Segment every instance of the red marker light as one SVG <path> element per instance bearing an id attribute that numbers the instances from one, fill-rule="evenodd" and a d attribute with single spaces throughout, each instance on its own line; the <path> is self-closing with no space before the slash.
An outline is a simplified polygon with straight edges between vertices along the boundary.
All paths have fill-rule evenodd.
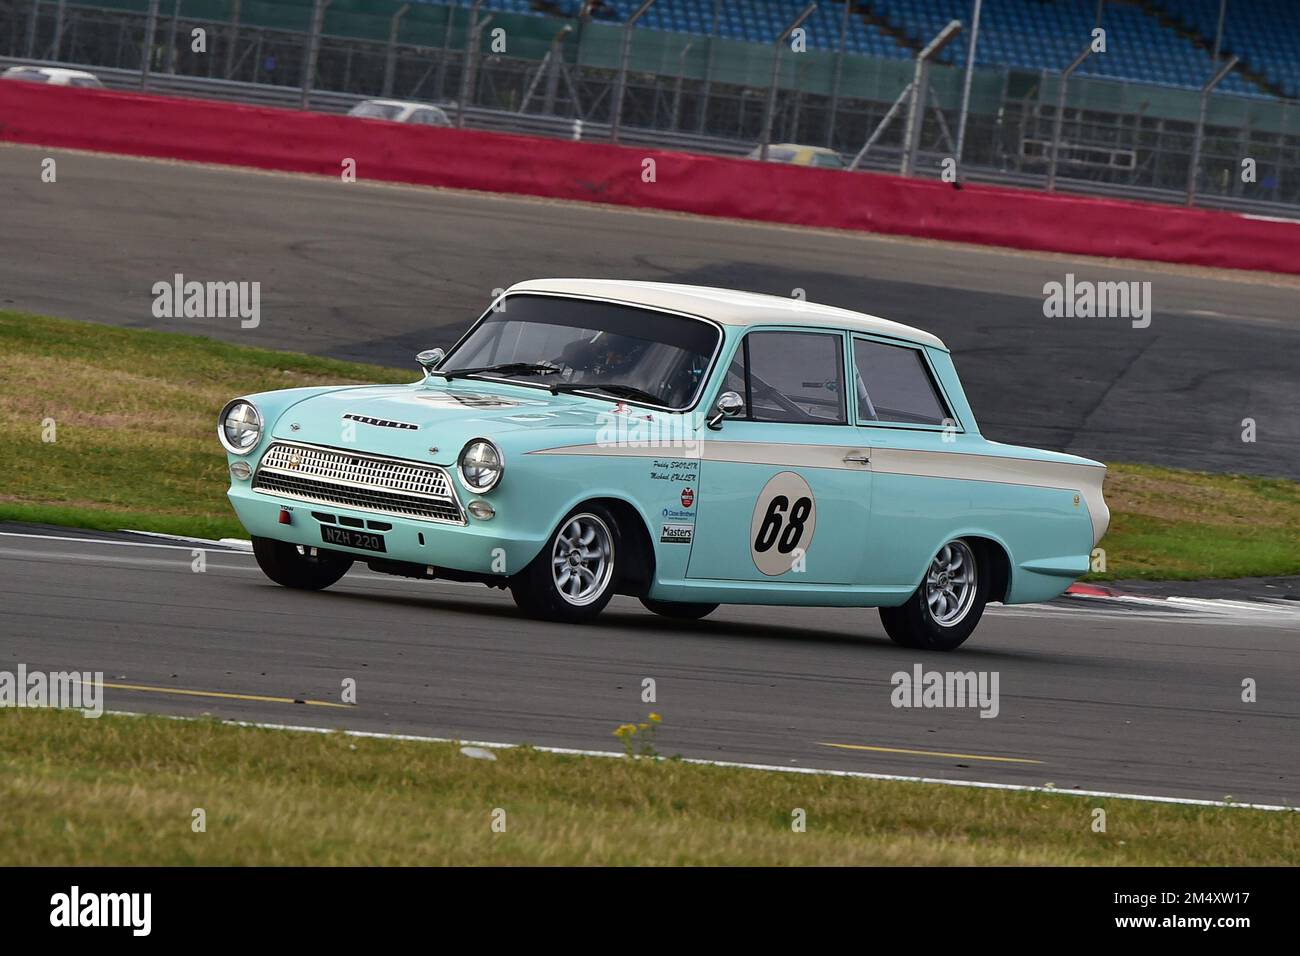
<path id="1" fill-rule="evenodd" d="M 288 510 L 282 509 L 279 513 L 279 523 L 282 524 L 287 525 L 291 524 L 291 514 Z"/>

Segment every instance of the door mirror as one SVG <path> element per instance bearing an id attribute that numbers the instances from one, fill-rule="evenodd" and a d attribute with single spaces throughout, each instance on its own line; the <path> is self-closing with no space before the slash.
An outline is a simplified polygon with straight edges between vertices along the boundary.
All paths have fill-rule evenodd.
<path id="1" fill-rule="evenodd" d="M 710 429 L 716 430 L 720 429 L 724 419 L 730 417 L 736 417 L 742 414 L 746 408 L 743 398 L 737 393 L 733 391 L 723 392 L 719 398 L 713 413 L 708 419 L 707 424 Z"/>
<path id="2" fill-rule="evenodd" d="M 435 370 L 445 357 L 445 353 L 443 349 L 439 348 L 424 350 L 417 354 L 417 361 L 425 371 L 426 375 Z"/>

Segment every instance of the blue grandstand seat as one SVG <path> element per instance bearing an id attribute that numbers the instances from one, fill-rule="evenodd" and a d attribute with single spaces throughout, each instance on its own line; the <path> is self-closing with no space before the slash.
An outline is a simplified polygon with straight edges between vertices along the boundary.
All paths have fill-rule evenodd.
<path id="1" fill-rule="evenodd" d="M 1093 0 L 984 0 L 977 63 L 982 66 L 1009 67 L 1057 72 L 1064 68 L 1090 39 L 1098 8 Z M 1215 70 L 1211 54 L 1135 3 L 1112 0 L 1103 7 L 1102 26 L 1107 30 L 1107 53 L 1090 57 L 1079 70 L 1082 74 L 1199 89 Z M 1300 95 L 1300 3 L 1295 0 L 1230 0 L 1223 50 L 1239 55 L 1290 95 Z M 969 26 L 972 0 L 868 0 L 872 11 L 915 45 L 922 45 L 954 18 Z M 722 0 L 718 31 L 722 37 L 767 44 L 806 6 L 806 0 Z M 713 28 L 714 0 L 657 0 L 641 21 L 641 28 L 708 35 Z M 879 26 L 853 14 L 845 46 L 849 53 L 907 59 L 913 54 Z M 1156 0 L 1169 15 L 1203 37 L 1213 35 L 1220 0 Z M 822 1 L 806 25 L 810 49 L 837 50 L 843 14 L 842 0 Z M 629 17 L 642 0 L 604 0 L 601 19 L 621 21 Z M 1235 72 L 1223 81 L 1220 91 L 1261 96 L 1256 86 Z M 538 13 L 533 0 L 484 0 L 488 9 Z M 940 61 L 957 64 L 965 62 L 968 32 L 941 53 Z M 579 0 L 550 0 L 548 6 L 570 14 L 580 6 Z M 451 0 L 466 7 L 472 0 Z"/>
<path id="2" fill-rule="evenodd" d="M 983 9 L 977 64 L 991 66 L 1004 66 L 1059 71 L 1088 43 L 1096 23 L 1096 4 L 1079 0 L 986 0 Z M 1135 4 L 1109 3 L 1103 9 L 1102 26 L 1107 32 L 1107 53 L 1092 56 L 1079 70 L 1083 74 L 1198 88 L 1213 74 L 1212 56 Z M 923 43 L 951 19 L 970 21 L 971 0 L 873 0 L 874 9 L 900 28 L 913 42 Z M 1256 87 L 1234 74 L 1220 88 L 1227 92 L 1258 94 Z M 966 42 L 957 42 L 944 51 L 940 59 L 952 63 L 965 61 Z M 1217 12 L 1218 0 L 1192 0 L 1213 4 Z"/>
<path id="3" fill-rule="evenodd" d="M 1300 97 L 1300 7 L 1292 0 L 1229 0 L 1225 18 L 1222 48 L 1225 54 L 1236 54 L 1253 69 L 1263 74 L 1289 97 Z M 1220 0 L 1166 0 L 1158 4 L 1169 16 L 1197 32 L 1207 43 L 1211 44 L 1217 28 Z"/>

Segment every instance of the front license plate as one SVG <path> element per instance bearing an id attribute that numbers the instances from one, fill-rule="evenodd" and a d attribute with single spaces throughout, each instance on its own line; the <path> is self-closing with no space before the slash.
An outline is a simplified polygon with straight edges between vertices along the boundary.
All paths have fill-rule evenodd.
<path id="1" fill-rule="evenodd" d="M 366 532 L 326 526 L 321 526 L 321 531 L 324 542 L 356 549 L 377 552 L 386 553 L 385 541 L 382 535 Z"/>

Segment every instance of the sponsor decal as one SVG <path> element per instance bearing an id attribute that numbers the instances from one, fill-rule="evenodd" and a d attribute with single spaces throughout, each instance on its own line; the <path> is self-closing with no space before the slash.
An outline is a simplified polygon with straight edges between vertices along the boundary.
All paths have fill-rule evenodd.
<path id="1" fill-rule="evenodd" d="M 815 499 L 811 488 L 799 474 L 786 471 L 773 476 L 763 488 L 755 504 L 750 527 L 750 549 L 752 559 L 757 569 L 767 577 L 804 570 L 804 558 L 811 547 L 816 521 Z"/>
<path id="2" fill-rule="evenodd" d="M 693 525 L 687 524 L 678 524 L 664 523 L 661 528 L 660 543 L 680 543 L 691 544 L 693 537 Z"/>
<path id="3" fill-rule="evenodd" d="M 695 518 L 695 512 L 671 508 L 665 508 L 660 512 L 663 518 L 669 520 L 694 522 Z"/>
<path id="4" fill-rule="evenodd" d="M 680 499 L 682 507 L 688 509 L 693 506 L 695 499 L 695 493 L 693 488 L 687 486 L 681 493 Z"/>

